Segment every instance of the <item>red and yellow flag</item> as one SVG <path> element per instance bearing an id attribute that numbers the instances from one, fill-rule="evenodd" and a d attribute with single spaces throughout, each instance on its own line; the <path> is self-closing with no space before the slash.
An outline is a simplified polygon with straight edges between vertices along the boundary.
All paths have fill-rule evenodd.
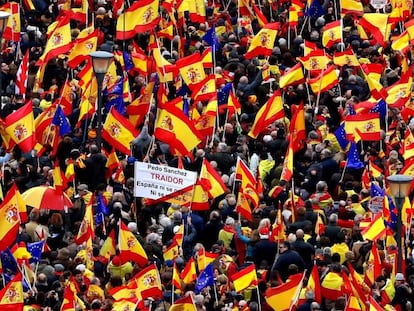
<path id="1" fill-rule="evenodd" d="M 341 15 L 342 17 L 347 14 L 359 16 L 362 16 L 364 13 L 363 6 L 361 2 L 357 0 L 340 0 Z"/>
<path id="2" fill-rule="evenodd" d="M 94 237 L 94 220 L 91 200 L 87 205 L 86 208 L 84 217 L 79 228 L 78 234 L 77 235 L 75 239 L 76 244 L 80 245 L 85 242 L 89 239 Z"/>
<path id="3" fill-rule="evenodd" d="M 298 63 L 287 71 L 280 77 L 279 86 L 280 88 L 284 88 L 288 86 L 291 86 L 299 84 L 304 82 L 305 80 L 301 63 Z"/>
<path id="4" fill-rule="evenodd" d="M 157 26 L 159 22 L 160 16 L 158 12 L 159 4 L 159 0 L 143 0 L 141 1 L 137 1 L 122 14 L 118 17 L 117 21 L 116 30 L 116 40 L 123 40 L 130 39 L 138 33 L 143 33 L 152 30 Z"/>
<path id="5" fill-rule="evenodd" d="M 257 285 L 257 275 L 256 270 L 254 264 L 252 264 L 247 267 L 239 271 L 231 276 L 231 278 L 233 281 L 234 288 L 236 292 L 240 292 L 249 287 Z"/>
<path id="6" fill-rule="evenodd" d="M 146 253 L 142 246 L 135 236 L 130 232 L 125 224 L 120 220 L 119 238 L 118 245 L 122 262 L 133 261 L 137 263 L 141 266 L 145 266 L 148 262 L 148 258 Z"/>
<path id="7" fill-rule="evenodd" d="M 178 104 L 183 101 L 182 98 L 177 98 L 171 102 L 164 104 L 159 104 L 155 126 L 154 135 L 158 139 L 169 144 L 171 154 L 176 155 L 188 155 L 201 141 L 202 137 L 198 131 L 182 110 L 177 107 Z"/>
<path id="8" fill-rule="evenodd" d="M 197 310 L 192 299 L 192 297 L 193 296 L 189 295 L 175 301 L 173 305 L 169 308 L 169 311 L 195 311 Z"/>
<path id="9" fill-rule="evenodd" d="M 323 29 L 322 40 L 322 44 L 324 47 L 329 48 L 333 46 L 334 44 L 342 41 L 342 19 L 339 19 L 339 20 L 326 24 Z"/>
<path id="10" fill-rule="evenodd" d="M 128 155 L 130 154 L 130 143 L 137 137 L 139 133 L 129 121 L 129 120 L 124 117 L 115 109 L 111 109 L 107 116 L 104 124 L 102 128 L 102 136 L 106 141 L 114 146 L 119 151 Z"/>
<path id="11" fill-rule="evenodd" d="M 268 305 L 275 310 L 282 311 L 286 311 L 291 310 L 293 305 L 295 304 L 303 285 L 303 279 L 304 275 L 301 273 L 290 276 L 286 283 L 280 285 L 276 287 L 268 288 L 265 293 L 265 299 Z"/>
<path id="12" fill-rule="evenodd" d="M 20 148 L 25 154 L 31 151 L 35 145 L 35 135 L 34 120 L 33 111 L 31 103 L 28 103 L 21 108 L 6 117 L 5 122 L 5 129 L 7 133 L 11 138 Z"/>
<path id="13" fill-rule="evenodd" d="M 333 63 L 338 66 L 344 66 L 346 65 L 350 67 L 355 67 L 360 65 L 358 60 L 351 48 L 349 48 L 342 52 L 338 51 L 335 51 L 334 54 L 333 59 Z"/>
<path id="14" fill-rule="evenodd" d="M 20 7 L 18 3 L 16 2 L 11 2 L 4 4 L 0 9 L 2 11 L 3 11 L 7 12 L 11 14 L 9 18 L 8 19 L 6 27 L 4 30 L 3 34 L 3 38 L 10 41 L 19 42 L 20 40 L 21 25 L 20 16 Z"/>
<path id="15" fill-rule="evenodd" d="M 375 241 L 384 237 L 385 237 L 386 228 L 384 222 L 383 216 L 380 212 L 377 216 L 372 219 L 370 223 L 361 233 L 365 241 L 366 240 Z"/>
<path id="16" fill-rule="evenodd" d="M 210 163 L 204 157 L 203 163 L 200 174 L 199 181 L 202 186 L 208 193 L 211 198 L 215 198 L 223 194 L 227 191 L 227 188 L 223 181 L 218 173 Z"/>
<path id="17" fill-rule="evenodd" d="M 13 310 L 23 310 L 24 302 L 23 290 L 22 279 L 22 275 L 19 271 L 15 276 L 0 292 L 0 306 L 2 310 L 12 311 Z"/>
<path id="18" fill-rule="evenodd" d="M 177 60 L 176 64 L 179 69 L 181 77 L 187 85 L 191 86 L 199 83 L 203 81 L 206 77 L 202 61 L 201 62 L 201 57 L 199 53 L 196 53 L 191 55 L 178 60 Z"/>
<path id="19" fill-rule="evenodd" d="M 338 84 L 338 76 L 337 74 L 334 66 L 329 66 L 326 70 L 322 70 L 322 73 L 318 76 L 314 78 L 310 79 L 308 79 L 308 83 L 310 86 L 314 94 L 317 94 L 325 92 L 331 89 L 337 84 Z"/>
<path id="20" fill-rule="evenodd" d="M 250 59 L 256 56 L 262 55 L 266 56 L 270 56 L 272 51 L 279 27 L 280 26 L 278 22 L 274 23 L 269 23 L 265 25 L 254 37 L 251 42 L 247 52 L 245 55 L 245 59 Z"/>
<path id="21" fill-rule="evenodd" d="M 180 276 L 182 280 L 185 284 L 191 284 L 195 279 L 196 281 L 197 276 L 195 264 L 193 257 L 191 257 L 188 261 L 185 267 L 181 273 Z"/>
<path id="22" fill-rule="evenodd" d="M 79 38 L 80 34 L 74 43 L 74 46 L 68 57 L 68 65 L 73 69 L 77 67 L 91 52 L 96 51 L 98 38 L 98 30 L 93 31 L 89 28 L 85 28 L 81 33 L 85 32 L 87 35 L 84 37 Z"/>

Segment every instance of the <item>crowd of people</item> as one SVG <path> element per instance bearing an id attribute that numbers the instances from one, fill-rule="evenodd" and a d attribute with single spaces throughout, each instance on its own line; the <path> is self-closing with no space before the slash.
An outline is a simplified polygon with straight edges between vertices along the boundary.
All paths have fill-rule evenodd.
<path id="1" fill-rule="evenodd" d="M 364 168 L 347 168 L 347 149 L 342 149 L 334 133 L 345 117 L 361 102 L 368 100 L 371 94 L 369 85 L 358 67 L 338 66 L 340 84 L 316 97 L 304 82 L 282 89 L 285 117 L 273 122 L 254 139 L 248 135 L 258 111 L 278 88 L 280 77 L 299 62 L 296 58 L 304 56 L 305 40 L 320 46 L 324 25 L 338 19 L 343 21 L 343 41 L 325 49 L 326 54 L 351 48 L 360 61 L 382 65 L 381 84 L 386 88 L 399 82 L 404 61 L 411 65 L 411 54 L 394 51 L 389 40 L 382 47 L 373 36 L 363 40 L 357 27 L 358 17 L 340 14 L 339 1 L 317 1 L 320 10 L 300 17 L 296 28 L 287 26 L 291 1 L 261 2 L 260 8 L 269 21 L 280 22 L 280 28 L 270 56 L 245 59 L 244 55 L 254 34 L 261 28 L 255 15 L 240 17 L 238 1 L 206 2 L 206 21 L 195 23 L 185 14 L 174 38 L 160 41 L 162 56 L 172 64 L 185 55 L 203 52 L 208 46 L 202 36 L 215 24 L 219 46 L 213 58 L 218 90 L 231 81 L 242 112 L 228 117 L 225 111 L 219 116 L 213 136 L 205 139 L 189 158 L 171 155 L 168 143 L 155 140 L 153 136 L 156 108 L 154 104 L 139 129 L 141 134 L 131 143 L 131 155 L 118 154 L 123 176 L 117 168 L 110 172 L 106 164 L 111 147 L 105 140 L 102 149 L 96 144 L 97 119 L 79 121 L 81 89 L 75 81 L 80 70 L 69 69 L 65 55 L 49 60 L 42 81 L 36 81 L 37 62 L 47 43 L 47 28 L 56 18 L 65 3 L 60 1 L 37 0 L 33 11 L 21 5 L 21 39 L 19 43 L 7 42 L 2 54 L 1 71 L 1 118 L 5 118 L 31 100 L 35 117 L 57 101 L 67 79 L 71 82 L 72 112 L 68 117 L 72 131 L 61 139 L 56 151 L 23 153 L 18 147 L 3 151 L 2 185 L 4 194 L 15 184 L 21 193 L 39 185 L 54 186 L 53 168 L 57 162 L 64 173 L 71 159 L 75 164 L 75 181 L 67 184 L 67 192 L 74 204 L 70 209 L 55 210 L 52 201 L 49 209 L 41 210 L 28 206 L 28 222 L 21 224 L 15 243 L 20 246 L 44 240 L 47 244 L 38 263 L 32 264 L 32 273 L 24 273 L 33 285 L 25 285 L 24 310 L 65 310 L 65 287 L 72 283 L 78 298 L 74 310 L 125 310 L 125 305 L 116 302 L 110 291 L 127 284 L 146 266 L 120 260 L 119 251 L 109 255 L 100 251 L 110 232 L 119 232 L 119 221 L 123 222 L 144 248 L 149 265 L 156 263 L 162 287 L 162 296 L 148 297 L 136 304 L 137 310 L 168 310 L 178 299 L 191 295 L 196 310 L 279 310 L 266 302 L 266 290 L 286 283 L 292 275 L 306 272 L 300 297 L 290 297 L 299 311 L 350 309 L 351 292 L 341 286 L 333 295 L 328 283 L 334 273 L 343 283 L 353 271 L 362 277 L 359 286 L 363 294 L 360 301 L 388 310 L 410 311 L 414 298 L 414 259 L 412 255 L 414 232 L 410 222 L 404 223 L 403 250 L 391 238 L 396 229 L 393 221 L 387 222 L 387 238 L 374 241 L 363 239 L 361 223 L 378 213 L 371 205 L 371 190 L 362 179 Z M 227 189 L 226 193 L 210 200 L 208 210 L 194 211 L 191 207 L 163 202 L 154 204 L 134 194 L 134 161 L 142 161 L 200 172 L 206 158 L 220 176 Z M 404 107 L 387 109 L 381 140 L 357 143 L 360 160 L 366 165 L 373 163 L 383 171 L 367 182 L 385 189 L 387 185 L 385 177 L 399 172 L 409 161 L 401 153 L 405 132 L 414 129 L 414 118 L 401 113 Z M 136 45 L 148 52 L 150 33 L 141 33 L 126 42 L 115 40 L 116 17 L 119 12 L 113 12 L 114 0 L 89 1 L 90 20 L 98 31 L 98 49 L 109 51 L 129 51 Z M 263 184 L 259 204 L 252 207 L 252 220 L 245 219 L 235 210 L 238 203 L 235 170 L 239 158 Z M 214 284 L 199 291 L 195 289 L 196 280 L 179 289 L 173 286 L 173 269 L 183 270 L 189 261 L 200 256 L 200 251 L 214 255 Z M 292 112 L 301 102 L 305 105 L 306 140 L 294 155 L 292 181 L 280 180 L 289 143 Z M 77 244 L 76 239 L 90 200 L 95 210 L 101 196 L 110 211 L 95 227 L 92 258 L 88 258 L 85 243 Z M 232 275 L 252 264 L 256 267 L 258 283 L 240 292 L 234 290 Z M 22 56 L 27 50 L 30 62 L 26 96 L 15 94 L 16 72 Z M 135 73 L 127 75 L 132 99 L 140 96 L 153 75 L 143 76 Z M 180 224 L 184 224 L 182 247 L 173 259 L 165 259 L 165 253 L 173 242 Z M 315 266 L 322 286 L 321 292 L 307 283 Z M 73 40 L 86 25 L 72 19 L 71 29 Z M 168 82 L 168 100 L 181 96 L 174 82 Z M 395 254 L 400 251 L 404 254 L 404 271 L 397 271 Z M 365 12 L 376 12 L 367 1 L 362 1 Z M 207 102 L 191 103 L 201 112 Z M 3 288 L 11 277 L 2 272 Z M 396 1 L 390 1 L 383 13 L 390 11 Z M 263 80 L 263 71 L 270 67 L 270 75 Z M 373 264 L 372 257 L 375 252 L 380 257 Z M 374 280 L 369 276 L 372 269 L 376 271 Z M 160 7 L 161 16 L 167 16 L 165 9 Z M 398 34 L 402 27 L 397 27 L 392 35 Z M 411 12 L 399 25 L 411 18 Z M 355 309 L 365 310 L 366 304 Z"/>

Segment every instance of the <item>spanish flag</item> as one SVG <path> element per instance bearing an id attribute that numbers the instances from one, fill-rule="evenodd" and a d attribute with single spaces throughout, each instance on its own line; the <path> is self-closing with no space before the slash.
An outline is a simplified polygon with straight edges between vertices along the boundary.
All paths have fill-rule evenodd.
<path id="1" fill-rule="evenodd" d="M 372 219 L 370 223 L 361 233 L 364 239 L 365 240 L 376 241 L 376 240 L 384 238 L 385 236 L 386 229 L 382 213 L 380 213 Z"/>
<path id="2" fill-rule="evenodd" d="M 0 306 L 2 310 L 23 310 L 24 302 L 23 290 L 22 281 L 22 275 L 19 271 L 14 277 L 0 292 Z"/>
<path id="3" fill-rule="evenodd" d="M 292 309 L 298 298 L 303 285 L 304 274 L 300 273 L 290 276 L 286 283 L 280 285 L 276 287 L 268 288 L 265 293 L 265 299 L 268 305 L 273 308 L 273 310 L 283 311 L 287 311 Z"/>
<path id="4" fill-rule="evenodd" d="M 252 2 L 252 7 L 256 16 L 256 18 L 258 22 L 260 27 L 264 27 L 266 23 L 267 25 L 268 23 L 267 19 L 266 17 L 257 6 L 253 3 Z"/>
<path id="5" fill-rule="evenodd" d="M 378 250 L 375 242 L 374 244 L 373 242 L 372 246 L 368 259 L 367 263 L 367 267 L 365 270 L 364 277 L 364 281 L 369 287 L 370 289 L 374 284 L 376 279 L 380 274 L 381 276 L 381 262 Z"/>
<path id="6" fill-rule="evenodd" d="M 409 33 L 406 29 L 402 34 L 392 40 L 391 48 L 396 51 L 399 51 L 404 54 L 409 51 L 411 47 L 409 43 L 410 41 Z"/>
<path id="7" fill-rule="evenodd" d="M 31 151 L 35 145 L 35 135 L 34 120 L 33 111 L 31 103 L 28 103 L 21 108 L 6 117 L 5 122 L 5 129 L 7 133 L 11 138 L 19 147 L 25 154 Z"/>
<path id="8" fill-rule="evenodd" d="M 63 15 L 57 22 L 56 26 L 52 32 L 51 32 L 50 36 L 47 41 L 45 49 L 43 55 L 40 57 L 39 62 L 41 64 L 45 64 L 51 59 L 62 54 L 69 52 L 73 45 L 71 34 L 70 23 L 70 19 L 68 15 Z"/>
<path id="9" fill-rule="evenodd" d="M 195 264 L 193 257 L 191 257 L 188 261 L 185 267 L 181 273 L 180 276 L 182 280 L 185 284 L 191 284 L 195 279 L 196 281 L 197 276 Z"/>
<path id="10" fill-rule="evenodd" d="M 408 20 L 408 21 L 404 23 L 405 28 L 407 31 L 409 35 L 410 41 L 413 40 L 414 40 L 414 19 L 412 19 Z"/>
<path id="11" fill-rule="evenodd" d="M 350 141 L 355 140 L 355 139 L 359 141 L 360 139 L 368 141 L 376 141 L 380 140 L 380 124 L 379 113 L 366 113 L 368 114 L 354 115 L 348 115 L 345 119 L 345 123 L 346 139 Z"/>
<path id="12" fill-rule="evenodd" d="M 194 23 L 204 23 L 206 20 L 206 6 L 204 0 L 191 0 L 193 1 L 188 1 L 189 13 L 190 21 Z"/>
<path id="13" fill-rule="evenodd" d="M 169 308 L 169 311 L 195 311 L 197 310 L 193 302 L 191 294 L 175 301 L 173 305 Z"/>
<path id="14" fill-rule="evenodd" d="M 80 245 L 85 242 L 90 238 L 94 239 L 94 220 L 92 208 L 92 202 L 86 206 L 85 214 L 78 231 L 78 233 L 75 239 L 76 244 Z"/>
<path id="15" fill-rule="evenodd" d="M 75 40 L 73 49 L 71 51 L 68 57 L 68 65 L 74 70 L 91 52 L 96 51 L 98 38 L 98 30 L 93 31 L 89 33 L 87 32 L 91 29 L 87 28 L 81 32 L 87 36 L 79 38 L 79 37 Z"/>
<path id="16" fill-rule="evenodd" d="M 169 144 L 171 154 L 176 155 L 187 155 L 191 153 L 192 149 L 196 147 L 200 143 L 202 138 L 200 134 L 182 110 L 176 107 L 178 103 L 182 102 L 182 98 L 177 98 L 169 103 L 159 104 L 155 126 L 154 134 L 157 139 Z"/>
<path id="17" fill-rule="evenodd" d="M 306 70 L 315 71 L 320 71 L 326 69 L 330 60 L 329 56 L 324 53 L 326 52 L 322 49 L 318 49 L 316 50 L 311 50 L 307 55 L 306 53 L 304 57 L 299 57 L 298 59 L 303 65 Z"/>
<path id="18" fill-rule="evenodd" d="M 202 247 L 198 250 L 197 257 L 197 263 L 198 269 L 199 271 L 203 271 L 207 265 L 214 261 L 219 255 L 219 254 L 212 253 L 205 250 L 204 247 Z"/>
<path id="19" fill-rule="evenodd" d="M 239 271 L 231 276 L 231 278 L 233 281 L 234 288 L 236 292 L 240 292 L 247 288 L 251 286 L 256 286 L 257 284 L 257 275 L 256 270 L 254 264 L 252 264 L 247 267 Z"/>
<path id="20" fill-rule="evenodd" d="M 344 66 L 346 65 L 350 67 L 356 67 L 360 65 L 358 60 L 350 47 L 342 52 L 338 51 L 335 51 L 334 54 L 333 59 L 333 63 L 338 66 Z"/>
<path id="21" fill-rule="evenodd" d="M 189 86 L 192 91 L 191 97 L 196 101 L 202 101 L 207 100 L 213 96 L 216 95 L 216 84 L 215 75 L 211 74 L 203 79 L 200 83 L 194 84 L 189 85 Z"/>
<path id="22" fill-rule="evenodd" d="M 132 261 L 136 262 L 141 266 L 145 266 L 148 262 L 148 257 L 143 248 L 135 236 L 130 232 L 125 224 L 120 220 L 119 238 L 118 245 L 120 253 L 120 257 L 123 262 Z"/>
<path id="23" fill-rule="evenodd" d="M 192 201 L 188 200 L 184 206 L 190 206 L 191 203 L 191 209 L 200 211 L 204 210 L 209 210 L 210 207 L 208 199 L 208 194 L 203 188 L 199 181 L 197 181 L 195 185 L 193 190 Z"/>
<path id="24" fill-rule="evenodd" d="M 296 109 L 296 111 L 292 111 L 292 121 L 290 124 L 290 144 L 292 147 L 293 152 L 296 152 L 303 148 L 305 144 L 306 138 L 305 114 L 303 103 L 301 103 Z M 290 107 L 293 108 L 294 106 Z"/>
<path id="25" fill-rule="evenodd" d="M 414 157 L 414 138 L 412 133 L 410 129 L 408 128 L 407 128 L 404 139 L 402 144 L 402 148 L 400 151 L 400 152 L 404 158 L 404 160 L 407 160 L 413 157 Z"/>
<path id="26" fill-rule="evenodd" d="M 305 79 L 301 63 L 298 63 L 283 74 L 280 78 L 279 82 L 279 86 L 280 88 L 284 88 L 288 86 L 295 85 L 302 83 L 306 80 Z"/>
<path id="27" fill-rule="evenodd" d="M 6 196 L 4 200 L 0 206 L 0 250 L 3 251 L 12 244 L 15 240 L 19 229 L 20 219 L 19 200 L 15 192 L 9 191 Z"/>
<path id="28" fill-rule="evenodd" d="M 387 96 L 385 100 L 389 107 L 397 108 L 401 109 L 403 106 L 407 107 L 407 104 L 410 104 L 411 94 L 411 87 L 413 80 L 412 75 L 407 72 L 402 74 L 400 80 L 387 88 L 386 90 Z"/>
<path id="29" fill-rule="evenodd" d="M 102 128 L 102 137 L 109 143 L 113 145 L 116 149 L 125 154 L 130 155 L 130 144 L 138 135 L 138 131 L 134 127 L 129 121 L 129 120 L 123 117 L 119 112 L 112 108 L 109 113 Z"/>
<path id="30" fill-rule="evenodd" d="M 280 26 L 278 22 L 274 23 L 269 23 L 264 26 L 254 37 L 251 42 L 248 50 L 244 57 L 247 59 L 252 59 L 253 57 L 261 55 L 266 56 L 270 56 L 273 48 L 275 39 Z"/>
<path id="31" fill-rule="evenodd" d="M 168 40 L 172 40 L 173 38 L 173 26 L 174 26 L 172 22 L 170 22 L 164 27 L 160 29 L 157 33 L 158 38 L 167 38 Z"/>
<path id="32" fill-rule="evenodd" d="M 135 279 L 139 292 L 140 298 L 144 299 L 150 297 L 156 298 L 155 297 L 162 298 L 162 289 L 159 275 L 157 267 L 155 263 L 153 263 L 136 274 Z"/>
<path id="33" fill-rule="evenodd" d="M 359 25 L 370 32 L 372 36 L 376 39 L 378 44 L 384 45 L 388 38 L 388 14 L 376 13 L 364 13 L 362 17 L 359 21 Z"/>
<path id="34" fill-rule="evenodd" d="M 247 220 L 252 221 L 252 213 L 249 201 L 247 199 L 242 189 L 240 189 L 238 195 L 237 202 L 235 210 L 238 213 Z"/>
<path id="35" fill-rule="evenodd" d="M 197 84 L 203 81 L 206 77 L 202 61 L 201 62 L 201 57 L 199 53 L 196 53 L 191 55 L 178 60 L 177 60 L 176 64 L 179 69 L 181 77 L 185 83 L 189 86 Z"/>
<path id="36" fill-rule="evenodd" d="M 182 290 L 180 275 L 177 268 L 176 264 L 174 261 L 173 269 L 172 286 L 173 284 L 174 288 Z"/>
<path id="37" fill-rule="evenodd" d="M 314 94 L 317 94 L 325 92 L 331 89 L 337 84 L 338 84 L 338 76 L 337 74 L 334 66 L 329 66 L 326 70 L 322 70 L 322 73 L 318 76 L 314 78 L 310 79 L 308 79 L 308 83 L 310 86 Z"/>
<path id="38" fill-rule="evenodd" d="M 162 55 L 160 49 L 156 48 L 152 50 L 152 51 L 156 69 L 158 76 L 160 84 L 161 83 L 169 82 L 174 80 L 174 76 L 176 72 L 176 66 L 167 61 Z"/>
<path id="39" fill-rule="evenodd" d="M 108 259 L 111 258 L 109 257 L 116 254 L 116 253 L 115 232 L 113 228 L 111 231 L 104 242 L 104 243 L 101 248 L 100 251 L 99 255 Z"/>
<path id="40" fill-rule="evenodd" d="M 255 138 L 268 126 L 278 119 L 282 119 L 285 115 L 284 112 L 283 103 L 280 90 L 277 90 L 259 110 L 256 115 L 255 120 L 248 134 L 250 137 Z"/>
<path id="41" fill-rule="evenodd" d="M 153 30 L 157 26 L 159 22 L 160 16 L 158 12 L 159 4 L 159 0 L 140 0 L 142 1 L 137 1 L 122 14 L 118 17 L 117 21 L 116 30 L 116 40 L 124 40 L 133 38 L 137 33 L 144 33 Z"/>
<path id="42" fill-rule="evenodd" d="M 283 167 L 282 172 L 280 178 L 280 180 L 284 180 L 289 183 L 293 175 L 293 159 L 294 153 L 292 145 L 292 139 L 289 144 L 289 146 L 286 152 L 286 155 L 283 163 Z"/>
<path id="43" fill-rule="evenodd" d="M 0 9 L 2 11 L 4 11 L 10 13 L 11 15 L 8 19 L 6 27 L 4 30 L 3 37 L 6 41 L 7 40 L 15 42 L 19 42 L 20 40 L 21 25 L 20 18 L 20 7 L 18 3 L 16 2 L 11 2 L 4 4 Z"/>
<path id="44" fill-rule="evenodd" d="M 342 19 L 336 21 L 326 24 L 323 29 L 322 40 L 322 45 L 327 48 L 331 48 L 334 44 L 342 41 Z"/>
<path id="45" fill-rule="evenodd" d="M 163 253 L 164 262 L 165 261 L 170 260 L 174 260 L 178 257 L 179 253 L 179 251 L 177 243 L 174 241 L 173 242 L 170 246 L 167 247 Z"/>
<path id="46" fill-rule="evenodd" d="M 208 193 L 211 198 L 215 198 L 223 194 L 227 191 L 227 188 L 217 171 L 213 167 L 204 157 L 200 173 L 199 181 L 202 186 Z"/>
<path id="47" fill-rule="evenodd" d="M 348 14 L 351 15 L 362 16 L 364 13 L 363 6 L 361 2 L 357 0 L 340 0 L 341 15 L 343 18 L 343 16 Z"/>

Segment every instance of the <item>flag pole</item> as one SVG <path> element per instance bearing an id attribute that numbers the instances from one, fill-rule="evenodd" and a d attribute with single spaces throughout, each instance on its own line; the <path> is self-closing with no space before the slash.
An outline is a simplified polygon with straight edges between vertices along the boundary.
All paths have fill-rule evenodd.
<path id="1" fill-rule="evenodd" d="M 262 310 L 261 305 L 261 301 L 259 288 L 256 284 L 257 297 L 258 301 L 259 311 L 260 311 Z"/>

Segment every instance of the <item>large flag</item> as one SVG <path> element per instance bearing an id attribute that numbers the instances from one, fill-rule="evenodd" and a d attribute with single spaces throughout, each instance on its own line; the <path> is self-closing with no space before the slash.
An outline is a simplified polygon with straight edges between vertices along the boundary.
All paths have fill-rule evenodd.
<path id="1" fill-rule="evenodd" d="M 156 264 L 153 263 L 147 267 L 139 272 L 134 277 L 136 282 L 139 293 L 142 299 L 150 297 L 154 297 L 152 298 L 158 297 L 158 298 L 162 297 L 162 288 L 158 271 Z"/>
<path id="2" fill-rule="evenodd" d="M 367 29 L 377 41 L 378 44 L 383 45 L 388 41 L 388 24 L 387 22 L 388 18 L 388 14 L 376 13 L 364 13 L 362 17 L 359 21 L 359 25 L 363 27 L 366 31 Z"/>
<path id="3" fill-rule="evenodd" d="M 265 297 L 267 304 L 275 310 L 280 311 L 286 311 L 291 310 L 294 304 L 295 304 L 303 285 L 304 274 L 301 273 L 290 276 L 286 283 L 280 285 L 276 287 L 268 288 L 265 293 Z"/>
<path id="4" fill-rule="evenodd" d="M 309 79 L 308 78 L 308 82 L 313 92 L 313 93 L 317 94 L 325 92 L 332 89 L 334 86 L 338 84 L 338 76 L 336 72 L 335 66 L 331 66 L 326 69 L 327 70 L 322 70 L 321 74 L 315 78 Z"/>
<path id="5" fill-rule="evenodd" d="M 410 129 L 408 128 L 407 128 L 402 145 L 402 149 L 401 147 L 400 152 L 404 158 L 404 160 L 407 160 L 413 157 L 414 155 L 414 137 Z"/>
<path id="6" fill-rule="evenodd" d="M 100 255 L 101 256 L 109 259 L 110 257 L 111 256 L 116 254 L 115 232 L 113 228 L 110 233 L 109 233 L 100 250 L 99 256 Z"/>
<path id="7" fill-rule="evenodd" d="M 24 302 L 23 289 L 22 278 L 22 274 L 19 272 L 0 292 L 0 309 L 10 311 L 15 310 L 23 310 Z"/>
<path id="8" fill-rule="evenodd" d="M 119 237 L 118 245 L 120 253 L 120 257 L 123 262 L 132 261 L 136 262 L 141 266 L 145 266 L 148 262 L 148 258 L 146 253 L 142 246 L 135 236 L 130 232 L 125 224 L 120 220 Z"/>
<path id="9" fill-rule="evenodd" d="M 301 63 L 298 63 L 283 74 L 280 78 L 279 83 L 279 87 L 282 88 L 293 85 L 296 85 L 304 82 L 306 80 L 305 79 Z"/>
<path id="10" fill-rule="evenodd" d="M 342 51 L 336 51 L 334 52 L 333 61 L 334 64 L 340 66 L 356 67 L 360 65 L 358 60 L 356 56 L 351 48 L 349 48 L 345 50 L 341 52 Z"/>
<path id="11" fill-rule="evenodd" d="M 227 191 L 227 188 L 217 171 L 214 168 L 207 159 L 203 159 L 203 164 L 200 173 L 200 178 L 199 176 L 200 183 L 204 189 L 208 192 L 210 198 L 215 198 L 223 194 Z"/>
<path id="12" fill-rule="evenodd" d="M 98 30 L 93 31 L 91 28 L 85 28 L 74 42 L 74 46 L 68 57 L 68 65 L 73 69 L 77 67 L 91 52 L 96 51 L 98 39 Z M 79 38 L 84 31 L 87 36 Z"/>
<path id="13" fill-rule="evenodd" d="M 272 51 L 279 27 L 279 23 L 269 23 L 264 26 L 254 37 L 251 42 L 248 50 L 245 56 L 246 59 L 250 59 L 256 56 L 262 55 L 266 56 L 270 56 Z"/>
<path id="14" fill-rule="evenodd" d="M 256 286 L 257 284 L 257 275 L 256 271 L 255 266 L 256 265 L 252 264 L 247 267 L 239 271 L 231 276 L 231 278 L 233 281 L 234 288 L 236 292 L 240 292 L 247 288 L 251 286 Z"/>
<path id="15" fill-rule="evenodd" d="M 200 293 L 202 289 L 203 289 L 208 286 L 214 287 L 214 283 L 213 264 L 211 263 L 210 262 L 200 274 L 197 280 L 197 282 L 195 288 L 196 293 Z"/>
<path id="16" fill-rule="evenodd" d="M 334 300 L 343 295 L 343 280 L 341 275 L 337 273 L 333 272 L 328 272 L 323 280 L 321 284 L 321 292 L 323 297 L 327 299 Z"/>
<path id="17" fill-rule="evenodd" d="M 11 138 L 20 148 L 23 152 L 27 153 L 31 151 L 35 145 L 35 137 L 34 120 L 33 111 L 31 103 L 28 103 L 13 113 L 7 116 L 5 120 L 5 129 L 7 133 Z"/>
<path id="18" fill-rule="evenodd" d="M 179 68 L 180 74 L 184 82 L 189 86 L 197 84 L 203 81 L 206 77 L 203 65 L 201 61 L 201 57 L 199 53 L 196 53 L 180 59 L 176 62 L 177 67 Z"/>
<path id="19" fill-rule="evenodd" d="M 27 50 L 20 64 L 16 74 L 16 83 L 15 91 L 16 89 L 16 94 L 21 94 L 24 100 L 25 98 L 28 77 L 29 59 L 29 50 Z"/>
<path id="20" fill-rule="evenodd" d="M 334 44 L 342 41 L 342 19 L 339 19 L 339 20 L 326 24 L 323 29 L 322 40 L 322 44 L 324 47 L 329 48 L 333 46 Z"/>
<path id="21" fill-rule="evenodd" d="M 375 241 L 384 237 L 385 237 L 386 228 L 384 222 L 383 216 L 382 213 L 378 213 L 371 221 L 369 225 L 361 232 L 362 235 L 365 240 Z"/>
<path id="22" fill-rule="evenodd" d="M 284 115 L 283 103 L 280 90 L 277 90 L 260 109 L 255 116 L 255 120 L 248 134 L 250 137 L 257 138 L 261 131 L 262 131 L 276 120 L 284 118 L 285 114 Z"/>
<path id="23" fill-rule="evenodd" d="M 81 223 L 79 228 L 78 233 L 75 239 L 76 244 L 80 245 L 85 242 L 90 238 L 94 239 L 94 220 L 92 206 L 92 202 L 89 202 L 86 207 L 84 217 Z"/>
<path id="24" fill-rule="evenodd" d="M 63 15 L 57 22 L 56 26 L 53 30 L 48 38 L 43 54 L 38 61 L 42 64 L 45 64 L 51 59 L 56 56 L 64 54 L 71 49 L 73 44 L 71 34 L 70 23 L 70 19 L 68 15 Z"/>
<path id="25" fill-rule="evenodd" d="M 114 146 L 118 150 L 123 153 L 128 155 L 131 153 L 130 148 L 130 144 L 138 135 L 138 131 L 134 127 L 129 121 L 129 120 L 123 117 L 119 112 L 112 108 L 108 114 L 104 124 L 102 128 L 102 136 L 106 141 Z"/>
<path id="26" fill-rule="evenodd" d="M 159 0 L 143 0 L 141 1 L 137 1 L 122 14 L 118 17 L 117 21 L 116 30 L 116 40 L 123 40 L 130 39 L 138 33 L 143 33 L 154 29 L 158 25 L 160 17 L 158 10 L 159 8 Z"/>
<path id="27" fill-rule="evenodd" d="M 4 39 L 18 43 L 20 40 L 21 25 L 20 16 L 20 7 L 18 3 L 16 2 L 11 2 L 4 4 L 0 9 L 2 11 L 3 11 L 7 12 L 11 14 L 7 22 L 6 28 L 4 29 L 3 36 Z"/>
<path id="28" fill-rule="evenodd" d="M 319 303 L 323 302 L 322 301 L 321 288 L 320 279 L 318 271 L 318 267 L 317 264 L 314 264 L 310 275 L 308 280 L 307 287 L 308 290 L 312 290 L 314 293 L 315 300 Z M 319 213 L 318 214 L 318 220 L 322 221 L 321 220 L 321 217 Z"/>
<path id="29" fill-rule="evenodd" d="M 160 104 L 158 107 L 157 118 L 155 126 L 154 134 L 157 139 L 169 144 L 171 154 L 176 155 L 187 155 L 200 143 L 202 138 L 200 134 L 182 110 L 180 110 L 176 105 L 183 101 L 181 98 L 177 98 L 171 102 L 164 104 Z"/>
<path id="30" fill-rule="evenodd" d="M 292 140 L 291 140 L 287 149 L 283 165 L 282 174 L 281 172 L 280 180 L 284 180 L 289 183 L 293 175 L 293 161 L 294 153 L 292 144 Z"/>
<path id="31" fill-rule="evenodd" d="M 362 139 L 363 140 L 372 141 L 376 141 L 380 140 L 380 124 L 379 113 L 367 113 L 369 114 L 354 115 L 350 115 L 346 116 L 345 121 L 345 129 L 347 137 L 347 140 L 354 140 L 357 142 Z"/>

